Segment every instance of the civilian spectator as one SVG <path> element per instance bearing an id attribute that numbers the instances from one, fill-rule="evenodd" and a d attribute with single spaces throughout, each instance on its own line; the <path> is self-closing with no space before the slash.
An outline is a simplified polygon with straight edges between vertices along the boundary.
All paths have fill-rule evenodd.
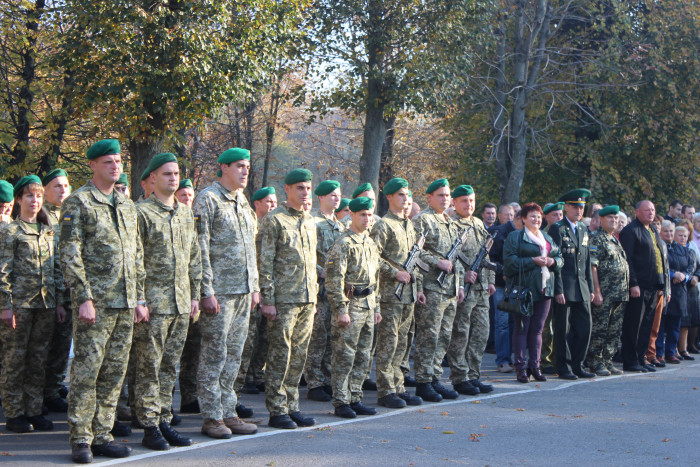
<path id="1" fill-rule="evenodd" d="M 683 205 L 682 207 L 681 216 L 683 219 L 688 221 L 692 223 L 693 222 L 693 218 L 695 214 L 695 210 L 694 206 L 690 205 Z"/>
<path id="2" fill-rule="evenodd" d="M 487 229 L 494 225 L 496 221 L 497 215 L 497 208 L 495 204 L 491 203 L 488 203 L 483 206 L 482 211 L 482 219 L 484 224 Z"/>
<path id="3" fill-rule="evenodd" d="M 499 207 L 498 216 L 498 220 L 500 225 L 504 225 L 513 220 L 514 216 L 514 211 L 513 207 L 509 204 L 504 204 Z"/>
<path id="4" fill-rule="evenodd" d="M 676 223 L 681 216 L 683 203 L 679 200 L 675 198 L 669 205 L 668 211 L 666 216 L 664 216 L 664 219 L 669 220 Z"/>

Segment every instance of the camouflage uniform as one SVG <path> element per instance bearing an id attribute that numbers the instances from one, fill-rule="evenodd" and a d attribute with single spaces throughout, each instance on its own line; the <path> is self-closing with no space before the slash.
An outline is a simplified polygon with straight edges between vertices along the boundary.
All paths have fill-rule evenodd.
<path id="1" fill-rule="evenodd" d="M 60 397 L 59 392 L 62 388 L 67 372 L 73 328 L 72 321 L 72 309 L 68 300 L 63 305 L 66 312 L 66 318 L 63 323 L 55 323 L 52 337 L 49 340 L 49 345 L 48 356 L 46 364 L 46 381 L 44 391 L 44 400 L 50 400 L 55 399 Z M 45 200 L 44 206 L 54 227 L 55 233 L 55 240 L 56 246 L 58 246 L 60 229 L 60 207 L 54 205 Z M 68 294 L 63 294 L 69 299 Z M 58 260 L 56 265 L 60 267 Z"/>
<path id="2" fill-rule="evenodd" d="M 331 371 L 331 317 L 330 304 L 323 286 L 320 286 L 319 294 L 313 328 L 308 350 L 308 354 L 304 371 L 308 389 L 330 385 Z M 319 277 L 324 270 L 327 254 L 333 245 L 347 228 L 333 216 L 329 218 L 318 210 L 314 217 L 317 229 L 317 272 Z"/>
<path id="3" fill-rule="evenodd" d="M 137 234 L 137 212 L 134 203 L 116 190 L 112 201 L 89 181 L 64 201 L 61 212 L 60 255 L 62 270 L 71 294 L 73 313 L 74 358 L 71 365 L 68 417 L 71 445 L 82 443 L 101 445 L 113 440 L 110 431 L 114 424 L 115 408 L 126 370 L 133 332 L 134 310 L 139 299 L 144 299 L 143 285 L 145 278 L 142 247 Z M 91 299 L 97 314 L 95 324 L 85 324 L 78 319 L 80 305 Z"/>
<path id="4" fill-rule="evenodd" d="M 333 349 L 331 382 L 333 389 L 333 404 L 335 407 L 362 401 L 362 384 L 365 378 L 370 361 L 374 327 L 374 313 L 379 311 L 376 298 L 379 275 L 379 252 L 376 245 L 366 232 L 358 234 L 349 229 L 339 239 L 328 255 L 326 266 L 326 288 L 331 308 L 332 331 L 331 336 Z M 372 292 L 363 297 L 346 297 L 346 287 L 354 287 L 355 291 L 371 288 Z M 337 319 L 340 314 L 349 314 L 351 321 L 348 327 L 338 326 Z"/>
<path id="5" fill-rule="evenodd" d="M 198 366 L 201 350 L 201 331 L 198 320 L 202 313 L 200 309 L 200 314 L 194 318 L 190 318 L 187 334 L 180 361 L 180 368 L 178 380 L 180 390 L 181 406 L 189 404 L 197 401 L 197 374 Z"/>
<path id="6" fill-rule="evenodd" d="M 262 306 L 276 306 L 276 318 L 268 321 L 268 337 L 269 345 L 265 378 L 266 406 L 272 417 L 299 411 L 299 396 L 298 387 L 306 359 L 318 291 L 316 267 L 316 225 L 311 215 L 282 204 L 266 215 L 261 224 L 260 279 L 262 286 Z"/>
<path id="7" fill-rule="evenodd" d="M 404 358 L 410 326 L 414 316 L 414 303 L 416 302 L 418 289 L 417 283 L 423 279 L 417 268 L 414 272 L 415 281 L 405 286 L 401 300 L 397 299 L 394 292 L 398 284 L 396 273 L 401 271 L 411 249 L 418 239 L 412 222 L 407 218 L 401 218 L 389 210 L 386 215 L 374 226 L 371 235 L 382 258 L 379 285 L 380 289 L 382 321 L 376 327 L 377 338 L 376 367 L 378 397 L 380 398 L 392 393 L 405 393 L 403 373 L 400 368 Z"/>
<path id="8" fill-rule="evenodd" d="M 55 307 L 63 303 L 64 283 L 55 249 L 54 228 L 43 224 L 30 224 L 18 219 L 4 229 L 0 250 L 0 298 L 3 310 L 14 310 L 16 329 L 0 324 L 0 337 L 3 342 L 3 363 L 0 381 L 4 415 L 8 418 L 15 418 L 22 415 L 31 416 L 41 415 L 48 347 L 56 320 Z"/>
<path id="9" fill-rule="evenodd" d="M 589 248 L 592 266 L 597 268 L 598 279 L 603 299 L 601 306 L 592 305 L 592 333 L 587 356 L 588 365 L 592 368 L 599 364 L 610 365 L 619 343 L 625 307 L 629 299 L 629 268 L 625 253 L 618 239 L 606 232 L 601 228 L 592 235 Z"/>
<path id="10" fill-rule="evenodd" d="M 198 236 L 201 249 L 203 276 L 201 286 L 201 297 L 216 297 L 220 306 L 220 314 L 201 313 L 199 320 L 202 336 L 197 391 L 201 412 L 204 419 L 219 420 L 236 417 L 237 396 L 233 386 L 239 370 L 243 348 L 248 331 L 252 294 L 259 291 L 255 244 L 257 229 L 256 217 L 242 192 L 229 192 L 216 180 L 212 185 L 201 191 L 195 200 L 193 207 L 198 223 Z"/>
<path id="11" fill-rule="evenodd" d="M 146 427 L 157 426 L 161 422 L 170 423 L 171 417 L 172 395 L 176 377 L 176 369 L 186 339 L 192 300 L 199 300 L 199 289 L 201 278 L 201 256 L 196 234 L 194 217 L 190 208 L 176 201 L 172 208 L 153 195 L 137 206 L 139 223 L 139 233 L 143 246 L 146 275 L 145 287 L 146 301 L 149 308 L 149 320 L 135 324 L 132 353 L 135 357 L 134 407 L 138 421 Z"/>
<path id="12" fill-rule="evenodd" d="M 477 281 L 471 288 L 470 296 L 460 304 L 458 304 L 447 355 L 450 366 L 450 379 L 454 385 L 467 380 L 475 380 L 480 378 L 480 367 L 489 334 L 489 300 L 488 287 L 489 283 L 493 284 L 495 280 L 495 272 L 484 268 L 481 271 Z M 461 229 L 472 228 L 461 250 L 470 261 L 474 261 L 488 233 L 481 219 L 473 217 L 467 218 L 456 217 L 455 221 Z"/>
<path id="13" fill-rule="evenodd" d="M 443 288 L 436 282 L 440 271 L 437 266 L 438 260 L 444 259 L 461 230 L 457 224 L 445 213 L 439 214 L 429 206 L 412 220 L 418 235 L 424 234 L 427 238 L 420 258 L 431 268 L 423 277 L 423 287 L 427 304 L 415 306 L 415 320 L 416 326 L 414 362 L 414 370 L 417 383 L 430 383 L 442 375 L 442 360 L 446 353 L 450 340 L 454 318 L 456 313 L 458 289 L 463 272 L 462 265 L 458 261 L 452 273 L 448 274 Z"/>

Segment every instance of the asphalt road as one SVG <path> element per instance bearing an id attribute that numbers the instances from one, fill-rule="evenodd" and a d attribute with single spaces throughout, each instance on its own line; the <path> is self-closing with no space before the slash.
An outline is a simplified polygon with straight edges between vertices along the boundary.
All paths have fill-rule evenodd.
<path id="1" fill-rule="evenodd" d="M 333 416 L 331 404 L 302 400 L 303 411 L 316 417 L 319 425 L 311 428 L 286 431 L 268 429 L 263 396 L 243 396 L 244 403 L 254 408 L 261 425 L 258 434 L 226 440 L 212 440 L 200 434 L 201 420 L 198 415 L 187 415 L 178 430 L 191 436 L 197 444 L 187 448 L 174 448 L 166 452 L 149 451 L 140 445 L 142 433 L 137 430 L 129 438 L 120 440 L 133 448 L 133 456 L 124 460 L 94 459 L 103 465 L 125 462 L 149 466 L 194 465 L 297 466 L 322 465 L 357 466 L 514 465 L 696 465 L 698 456 L 700 363 L 689 362 L 646 375 L 628 374 L 585 381 L 567 382 L 555 379 L 542 383 L 519 384 L 512 373 L 504 375 L 494 372 L 493 355 L 487 355 L 486 375 L 497 388 L 493 393 L 479 397 L 462 396 L 457 400 L 397 410 L 378 408 L 378 415 L 346 421 Z M 4 429 L 4 418 L 0 418 L 0 465 L 70 465 L 67 427 L 64 418 L 52 413 L 51 418 L 57 421 L 55 432 L 13 435 Z M 365 402 L 376 407 L 376 393 L 365 394 Z"/>

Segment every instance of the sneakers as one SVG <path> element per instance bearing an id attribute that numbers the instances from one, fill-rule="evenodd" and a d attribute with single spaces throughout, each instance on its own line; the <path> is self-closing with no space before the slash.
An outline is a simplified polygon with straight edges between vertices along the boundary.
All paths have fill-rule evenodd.
<path id="1" fill-rule="evenodd" d="M 123 458 L 128 457 L 131 453 L 131 449 L 127 446 L 121 445 L 113 441 L 107 443 L 99 445 L 94 444 L 91 446 L 92 454 L 95 456 L 103 456 L 113 458 Z"/>
<path id="2" fill-rule="evenodd" d="M 229 439 L 232 435 L 232 431 L 225 425 L 223 420 L 218 420 L 206 419 L 203 424 L 201 429 L 201 433 L 215 439 Z"/>
<path id="3" fill-rule="evenodd" d="M 430 383 L 417 383 L 416 388 L 416 395 L 429 402 L 439 402 L 443 400 L 443 397 L 438 393 L 435 390 Z"/>
<path id="4" fill-rule="evenodd" d="M 149 449 L 160 451 L 164 451 L 169 450 L 170 446 L 162 434 L 157 426 L 150 426 L 144 428 L 144 436 L 142 440 L 142 445 Z"/>
<path id="5" fill-rule="evenodd" d="M 75 463 L 79 463 L 83 464 L 92 463 L 93 459 L 93 455 L 89 444 L 85 443 L 79 443 L 72 446 L 72 461 Z"/>
<path id="6" fill-rule="evenodd" d="M 375 415 L 376 413 L 376 409 L 369 407 L 363 405 L 361 401 L 359 401 L 350 404 L 350 408 L 358 415 Z"/>
<path id="7" fill-rule="evenodd" d="M 420 397 L 416 395 L 412 395 L 407 392 L 403 392 L 401 393 L 397 393 L 397 396 L 406 402 L 407 405 L 411 406 L 415 406 L 422 405 L 423 399 Z"/>
<path id="8" fill-rule="evenodd" d="M 512 365 L 505 363 L 498 365 L 497 370 L 498 372 L 505 373 L 509 373 L 513 371 L 513 369 Z"/>
<path id="9" fill-rule="evenodd" d="M 316 420 L 311 417 L 305 416 L 299 411 L 289 413 L 289 417 L 300 427 L 308 427 L 316 425 Z"/>
<path id="10" fill-rule="evenodd" d="M 185 446 L 189 446 L 193 443 L 191 439 L 182 435 L 174 429 L 166 422 L 161 422 L 159 425 L 160 432 L 168 443 L 172 446 L 181 447 Z"/>
<path id="11" fill-rule="evenodd" d="M 331 400 L 331 396 L 325 391 L 323 387 L 317 387 L 308 390 L 307 395 L 307 399 L 320 402 L 327 402 Z"/>
<path id="12" fill-rule="evenodd" d="M 243 434 L 241 435 L 253 434 L 257 432 L 257 427 L 255 424 L 244 422 L 241 418 L 237 417 L 233 417 L 229 418 L 224 418 L 223 422 L 225 426 L 229 429 L 231 433 L 236 434 Z"/>
<path id="13" fill-rule="evenodd" d="M 379 398 L 378 399 L 378 405 L 388 408 L 394 408 L 392 409 L 402 408 L 406 407 L 407 403 L 405 401 L 398 397 L 396 393 L 391 393 Z"/>
<path id="14" fill-rule="evenodd" d="M 18 433 L 25 433 L 33 431 L 32 425 L 27 417 L 23 415 L 17 417 L 8 417 L 6 421 L 6 429 L 13 432 Z"/>
<path id="15" fill-rule="evenodd" d="M 458 399 L 459 395 L 457 391 L 449 389 L 441 384 L 439 380 L 435 379 L 432 383 L 433 389 L 445 399 Z"/>
<path id="16" fill-rule="evenodd" d="M 470 381 L 463 381 L 452 385 L 459 394 L 468 395 L 477 395 L 481 392 L 478 388 L 474 387 Z"/>
<path id="17" fill-rule="evenodd" d="M 353 419 L 357 416 L 356 412 L 347 404 L 343 404 L 335 408 L 334 414 L 342 418 Z"/>

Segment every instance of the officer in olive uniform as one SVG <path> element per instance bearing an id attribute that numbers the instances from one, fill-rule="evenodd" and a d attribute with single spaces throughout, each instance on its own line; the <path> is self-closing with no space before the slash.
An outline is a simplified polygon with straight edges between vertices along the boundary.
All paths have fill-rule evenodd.
<path id="1" fill-rule="evenodd" d="M 589 345 L 591 329 L 591 316 L 590 305 L 594 297 L 591 264 L 589 252 L 590 240 L 586 227 L 581 221 L 587 198 L 591 192 L 584 189 L 575 189 L 560 197 L 559 201 L 564 201 L 565 218 L 551 226 L 548 232 L 555 244 L 560 247 L 564 261 L 564 265 L 560 273 L 555 275 L 555 301 L 553 321 L 556 356 L 556 368 L 560 379 L 574 380 L 580 377 L 591 378 L 596 375 L 584 370 L 583 364 Z M 569 328 L 571 335 L 571 346 L 567 337 Z"/>
<path id="2" fill-rule="evenodd" d="M 592 236 L 589 248 L 590 252 L 595 296 L 592 308 L 592 334 L 587 359 L 590 369 L 599 376 L 607 376 L 611 374 L 621 374 L 622 371 L 613 366 L 612 359 L 618 347 L 626 303 L 629 299 L 629 269 L 625 253 L 618 239 L 613 235 L 618 223 L 619 206 L 614 205 L 605 207 L 598 211 L 601 221 L 601 226 Z"/>

